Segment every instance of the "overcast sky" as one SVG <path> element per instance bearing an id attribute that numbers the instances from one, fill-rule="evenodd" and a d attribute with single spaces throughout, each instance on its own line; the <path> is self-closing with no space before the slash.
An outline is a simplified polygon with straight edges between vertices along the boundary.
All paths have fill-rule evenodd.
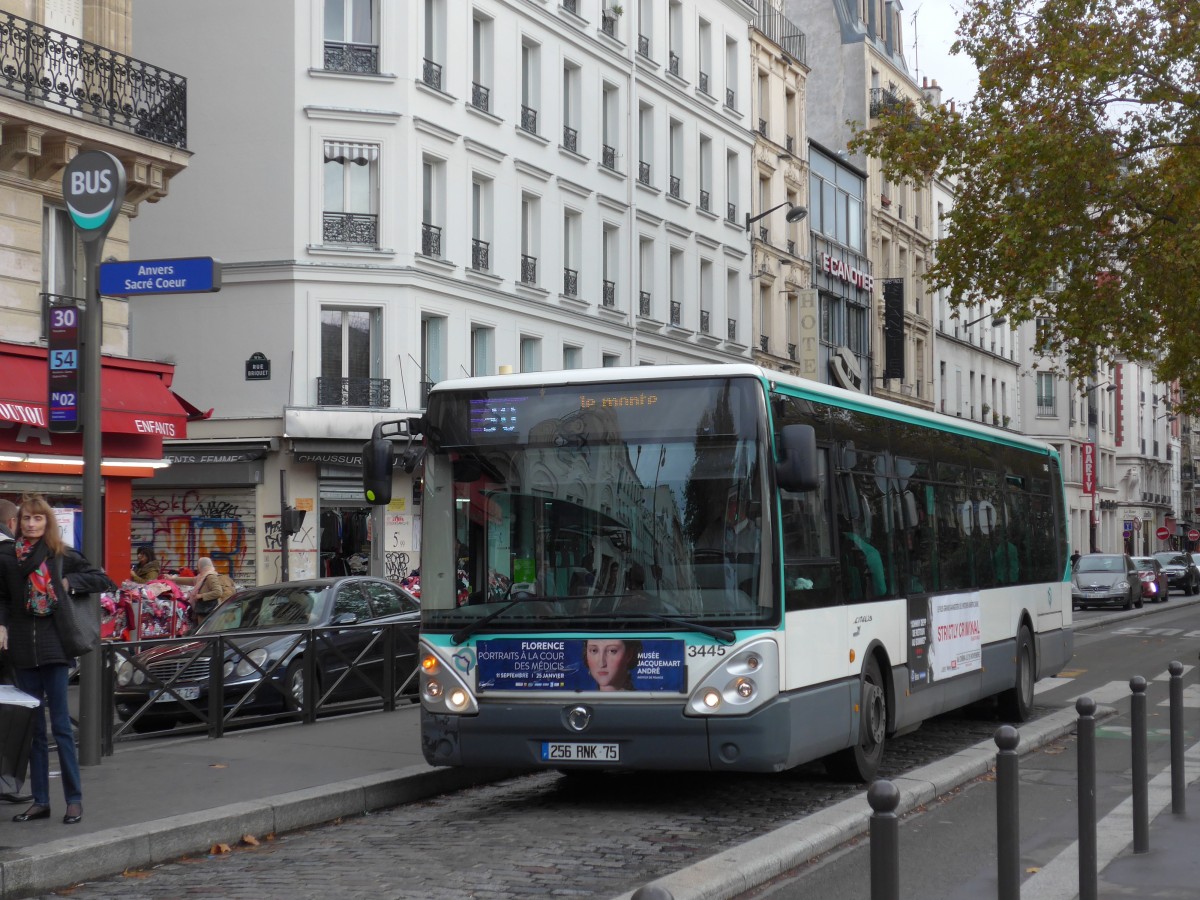
<path id="1" fill-rule="evenodd" d="M 953 98 L 961 103 L 972 99 L 977 85 L 977 77 L 973 62 L 963 54 L 951 56 L 950 48 L 956 38 L 955 31 L 958 20 L 958 11 L 962 6 L 961 0 L 904 0 L 903 22 L 906 60 L 919 85 L 924 77 L 936 81 L 943 89 L 943 102 Z"/>

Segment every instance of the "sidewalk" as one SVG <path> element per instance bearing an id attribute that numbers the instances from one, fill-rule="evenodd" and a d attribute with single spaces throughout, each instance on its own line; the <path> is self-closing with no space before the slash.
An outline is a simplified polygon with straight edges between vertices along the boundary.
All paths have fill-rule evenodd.
<path id="1" fill-rule="evenodd" d="M 425 763 L 420 748 L 420 709 L 411 705 L 390 713 L 381 711 L 330 717 L 311 725 L 290 724 L 235 731 L 216 741 L 203 737 L 160 738 L 120 745 L 114 755 L 83 769 L 84 819 L 76 826 L 61 823 L 64 806 L 59 778 L 51 778 L 51 819 L 17 824 L 10 819 L 26 805 L 0 803 L 0 898 L 30 896 L 89 879 L 207 851 L 215 843 L 237 844 L 244 834 L 261 837 L 415 800 L 508 775 L 502 771 L 432 768 Z M 57 757 L 51 750 L 51 771 L 57 773 Z"/>

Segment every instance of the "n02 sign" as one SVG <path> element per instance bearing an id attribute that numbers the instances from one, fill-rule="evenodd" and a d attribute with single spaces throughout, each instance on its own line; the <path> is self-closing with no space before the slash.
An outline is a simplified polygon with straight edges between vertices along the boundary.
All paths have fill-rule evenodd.
<path id="1" fill-rule="evenodd" d="M 50 307 L 48 311 L 49 326 L 48 343 L 48 424 L 50 432 L 65 433 L 79 431 L 79 331 L 81 311 L 77 305 L 72 303 Z"/>

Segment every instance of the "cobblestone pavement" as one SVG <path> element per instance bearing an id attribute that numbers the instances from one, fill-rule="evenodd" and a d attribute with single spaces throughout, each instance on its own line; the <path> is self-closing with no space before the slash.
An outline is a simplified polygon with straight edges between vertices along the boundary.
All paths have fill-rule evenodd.
<path id="1" fill-rule="evenodd" d="M 570 777 L 548 771 L 299 832 L 260 838 L 259 846 L 234 847 L 229 853 L 186 858 L 145 871 L 130 872 L 49 895 L 76 898 L 176 898 L 194 896 L 241 898 L 484 898 L 506 900 L 535 897 L 609 898 L 851 796 L 862 787 L 829 780 L 818 763 L 780 775 L 640 774 Z M 919 731 L 890 742 L 881 776 L 894 777 L 992 737 L 998 724 L 990 708 L 982 706 L 929 721 Z"/>

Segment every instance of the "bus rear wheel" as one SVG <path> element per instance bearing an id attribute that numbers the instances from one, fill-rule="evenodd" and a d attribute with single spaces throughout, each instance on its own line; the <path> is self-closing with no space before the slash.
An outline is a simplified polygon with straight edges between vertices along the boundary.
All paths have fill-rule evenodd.
<path id="1" fill-rule="evenodd" d="M 1015 686 L 1001 694 L 999 702 L 1000 717 L 1006 721 L 1023 722 L 1027 720 L 1032 711 L 1036 670 L 1033 639 L 1027 626 L 1022 625 L 1019 631 L 1015 650 L 1016 656 L 1016 679 Z"/>
<path id="2" fill-rule="evenodd" d="M 886 742 L 887 716 L 887 698 L 886 687 L 877 659 L 872 655 L 865 663 L 861 679 L 860 718 L 860 740 L 853 746 L 837 752 L 824 759 L 827 771 L 832 777 L 842 780 L 869 782 L 876 774 L 882 761 Z"/>

